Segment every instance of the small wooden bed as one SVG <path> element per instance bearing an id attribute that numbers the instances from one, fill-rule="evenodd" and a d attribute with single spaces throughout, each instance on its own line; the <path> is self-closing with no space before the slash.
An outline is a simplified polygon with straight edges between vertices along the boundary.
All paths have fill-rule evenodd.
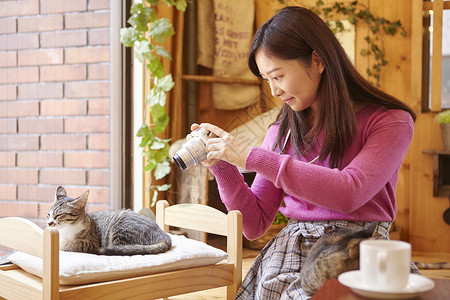
<path id="1" fill-rule="evenodd" d="M 169 206 L 167 201 L 158 201 L 157 206 L 157 224 L 166 231 L 172 226 L 221 235 L 227 237 L 227 261 L 211 265 L 115 280 L 105 282 L 85 284 L 72 286 L 60 285 L 59 260 L 59 235 L 57 230 L 50 228 L 43 230 L 32 222 L 25 219 L 12 217 L 0 219 L 0 244 L 7 247 L 42 258 L 43 264 L 43 274 L 42 278 L 33 275 L 13 264 L 0 266 L 0 298 L 11 299 L 75 299 L 150 299 L 161 298 L 224 286 L 227 286 L 227 299 L 233 299 L 242 280 L 242 215 L 236 211 L 232 211 L 226 214 L 205 205 L 197 204 L 182 204 Z"/>

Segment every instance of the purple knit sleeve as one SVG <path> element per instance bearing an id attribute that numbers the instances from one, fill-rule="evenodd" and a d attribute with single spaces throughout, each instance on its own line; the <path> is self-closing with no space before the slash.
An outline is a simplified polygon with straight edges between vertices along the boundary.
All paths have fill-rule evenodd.
<path id="1" fill-rule="evenodd" d="M 229 211 L 232 210 L 239 210 L 243 215 L 243 232 L 247 239 L 255 239 L 263 235 L 271 225 L 279 208 L 283 194 L 283 190 L 274 186 L 272 182 L 259 174 L 256 175 L 250 189 L 244 181 L 243 176 L 236 167 L 226 162 L 222 161 L 210 168 L 216 179 L 221 199 Z M 264 149 L 270 152 L 270 148 L 276 135 L 276 129 L 272 126 L 266 135 L 260 149 Z"/>

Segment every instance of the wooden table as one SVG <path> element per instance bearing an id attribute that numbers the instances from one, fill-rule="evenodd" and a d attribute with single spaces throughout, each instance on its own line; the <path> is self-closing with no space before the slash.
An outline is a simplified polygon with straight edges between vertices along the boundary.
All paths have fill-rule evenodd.
<path id="1" fill-rule="evenodd" d="M 315 300 L 367 300 L 368 298 L 363 297 L 356 294 L 352 292 L 350 288 L 341 284 L 337 279 L 331 279 L 326 281 L 322 287 L 316 292 L 312 299 Z M 435 282 L 435 286 L 432 290 L 422 293 L 417 297 L 413 299 L 417 300 L 450 300 L 450 279 L 440 279 L 430 278 Z"/>

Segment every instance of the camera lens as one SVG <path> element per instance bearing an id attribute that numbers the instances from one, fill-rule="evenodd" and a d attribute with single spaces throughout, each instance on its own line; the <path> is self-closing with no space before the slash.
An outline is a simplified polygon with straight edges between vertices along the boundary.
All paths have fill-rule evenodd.
<path id="1" fill-rule="evenodd" d="M 184 170 L 189 168 L 192 166 L 196 166 L 200 163 L 206 159 L 207 152 L 206 149 L 206 142 L 205 140 L 210 133 L 201 127 L 192 133 L 193 138 L 186 142 L 176 153 L 173 157 L 173 160 L 180 170 Z"/>
<path id="2" fill-rule="evenodd" d="M 175 154 L 173 157 L 173 159 L 175 163 L 178 167 L 180 170 L 184 170 L 188 168 L 187 167 L 186 165 L 178 154 Z"/>

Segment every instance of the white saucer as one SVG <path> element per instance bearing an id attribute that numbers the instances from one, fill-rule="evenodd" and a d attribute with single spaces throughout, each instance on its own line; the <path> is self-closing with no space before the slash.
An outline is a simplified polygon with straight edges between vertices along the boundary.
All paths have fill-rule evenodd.
<path id="1" fill-rule="evenodd" d="M 350 288 L 355 293 L 368 298 L 379 299 L 410 299 L 416 297 L 421 293 L 431 290 L 435 285 L 434 281 L 426 277 L 415 274 L 410 274 L 408 285 L 404 288 L 400 290 L 396 291 L 391 291 L 375 289 L 367 286 L 362 282 L 360 271 L 356 270 L 357 271 L 352 271 L 343 273 L 338 276 L 338 281 L 342 284 Z"/>

